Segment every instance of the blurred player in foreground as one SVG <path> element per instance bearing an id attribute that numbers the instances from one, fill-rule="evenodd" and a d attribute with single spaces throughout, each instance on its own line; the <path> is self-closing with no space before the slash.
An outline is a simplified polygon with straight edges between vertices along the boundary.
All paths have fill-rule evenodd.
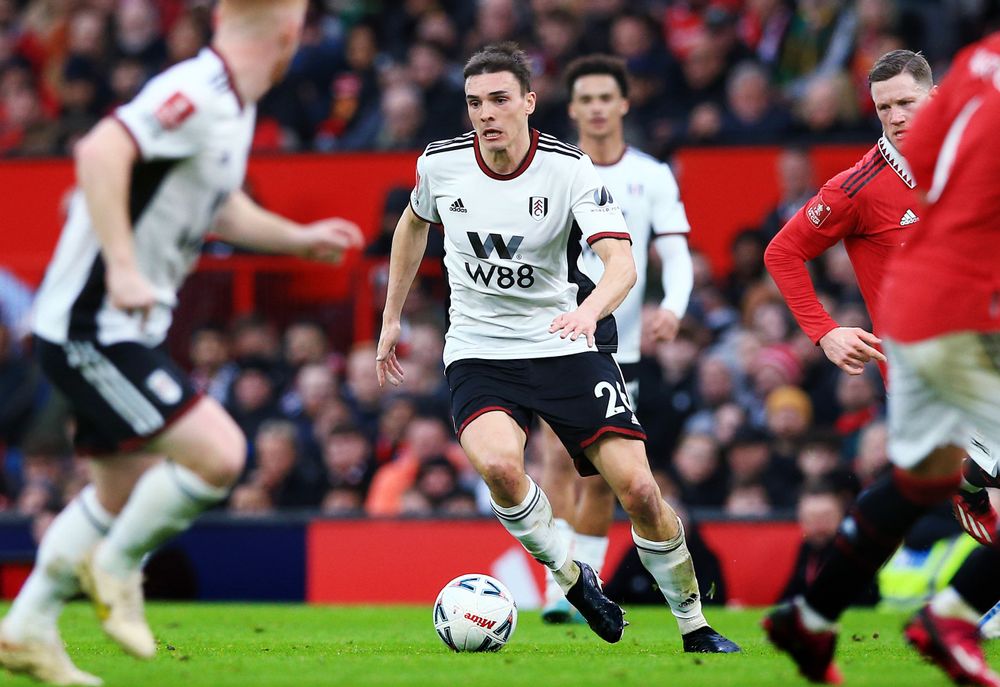
<path id="1" fill-rule="evenodd" d="M 643 430 L 631 408 L 623 377 L 612 356 L 618 341 L 613 313 L 636 280 L 628 230 L 620 209 L 583 151 L 530 128 L 527 121 L 535 106 L 526 57 L 513 43 L 486 47 L 470 59 L 464 70 L 467 107 L 474 131 L 450 140 L 431 143 L 417 161 L 417 184 L 393 237 L 387 297 L 376 361 L 379 382 L 403 383 L 402 369 L 396 355 L 402 306 L 425 250 L 429 222 L 443 223 L 451 302 L 444 355 L 454 421 L 464 451 L 487 484 L 497 518 L 534 558 L 551 570 L 559 586 L 597 634 L 610 643 L 620 641 L 625 625 L 622 609 L 606 597 L 594 569 L 569 557 L 569 541 L 555 526 L 549 500 L 523 469 L 526 431 L 535 413 L 551 426 L 583 474 L 602 474 L 632 520 L 634 539 L 643 562 L 661 588 L 685 634 L 729 651 L 739 648 L 709 627 L 701 611 L 701 597 L 679 519 L 662 497 L 646 460 Z M 597 285 L 580 270 L 578 260 L 584 238 L 605 265 Z"/>
<path id="2" fill-rule="evenodd" d="M 623 120 L 629 109 L 627 72 L 622 61 L 608 56 L 596 55 L 577 59 L 568 66 L 563 79 L 571 96 L 568 113 L 578 126 L 580 147 L 592 159 L 603 183 L 621 206 L 631 239 L 638 280 L 614 313 L 618 331 L 618 349 L 614 359 L 619 363 L 633 407 L 638 397 L 639 343 L 650 245 L 656 250 L 662 262 L 662 283 L 665 296 L 652 321 L 655 339 L 666 341 L 674 339 L 692 291 L 693 269 L 686 237 L 690 229 L 679 194 L 678 186 L 668 166 L 624 143 Z M 601 573 L 608 546 L 608 532 L 614 516 L 615 496 L 604 480 L 578 478 L 559 441 L 546 426 L 541 487 L 549 497 L 558 527 L 572 539 L 572 555 Z M 567 622 L 572 611 L 550 573 L 546 584 L 546 603 L 541 616 L 547 622 Z M 594 280 L 603 275 L 603 264 L 595 252 L 586 245 L 581 257 L 585 272 Z"/>
<path id="3" fill-rule="evenodd" d="M 903 143 L 914 176 L 928 203 L 922 211 L 924 224 L 889 261 L 880 314 L 889 360 L 891 391 L 889 398 L 890 457 L 895 466 L 891 489 L 885 484 L 871 488 L 841 525 L 840 546 L 804 597 L 774 611 L 763 622 L 774 645 L 790 654 L 802 673 L 814 682 L 840 682 L 833 658 L 837 636 L 836 622 L 850 601 L 894 550 L 914 522 L 935 505 L 949 498 L 961 479 L 965 445 L 974 426 L 992 446 L 1000 443 L 1000 313 L 997 306 L 1000 289 L 1000 255 L 995 249 L 1000 237 L 995 218 L 1000 211 L 1000 147 L 995 134 L 1000 121 L 1000 35 L 994 34 L 959 53 L 935 98 L 928 103 Z M 1000 687 L 1000 677 L 986 666 L 976 621 L 1000 598 L 1000 553 L 995 545 L 977 548 L 952 579 L 906 626 L 905 637 L 924 657 L 941 667 L 956 683 Z"/>
<path id="4" fill-rule="evenodd" d="M 856 165 L 832 178 L 777 234 L 765 252 L 765 263 L 802 330 L 822 348 L 828 359 L 850 375 L 861 374 L 867 361 L 876 360 L 884 376 L 887 372 L 878 336 L 860 328 L 839 326 L 820 304 L 805 265 L 843 239 L 876 333 L 881 332 L 881 314 L 885 300 L 883 279 L 888 259 L 899 247 L 923 230 L 913 176 L 907 161 L 899 150 L 918 111 L 930 101 L 934 88 L 930 66 L 922 56 L 909 50 L 894 50 L 879 58 L 869 73 L 870 90 L 884 133 L 877 143 Z M 998 519 L 984 487 L 1000 485 L 997 479 L 998 462 L 980 436 L 969 442 L 965 473 L 968 477 L 953 497 L 953 509 L 964 530 L 983 544 L 990 544 Z"/>
<path id="5" fill-rule="evenodd" d="M 243 469 L 246 447 L 242 431 L 215 400 L 196 394 L 188 379 L 163 350 L 180 286 L 197 261 L 204 235 L 210 228 L 229 241 L 252 248 L 332 260 L 361 243 L 360 229 L 346 220 L 328 219 L 304 227 L 262 209 L 240 190 L 254 130 L 255 103 L 282 77 L 297 47 L 306 9 L 306 0 L 222 0 L 212 46 L 152 79 L 135 99 L 98 124 L 75 148 L 78 189 L 36 303 L 35 347 L 46 375 L 70 401 L 77 423 L 76 443 L 80 452 L 91 457 L 91 483 L 56 518 L 41 541 L 34 569 L 0 627 L 0 665 L 55 684 L 99 685 L 101 680 L 74 667 L 58 634 L 57 621 L 65 602 L 81 588 L 92 598 L 105 631 L 132 656 L 152 659 L 156 645 L 144 615 L 141 564 L 145 555 L 188 526 L 205 509 L 224 499 Z"/>

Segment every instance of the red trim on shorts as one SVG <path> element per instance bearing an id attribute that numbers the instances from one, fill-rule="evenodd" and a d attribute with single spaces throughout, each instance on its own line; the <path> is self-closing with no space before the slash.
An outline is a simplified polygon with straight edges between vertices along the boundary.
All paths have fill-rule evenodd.
<path id="1" fill-rule="evenodd" d="M 474 146 L 475 158 L 479 167 L 484 174 L 493 179 L 504 181 L 514 179 L 521 175 L 530 165 L 535 155 L 539 141 L 539 132 L 535 129 L 530 129 L 530 142 L 528 151 L 525 157 L 514 171 L 508 174 L 500 174 L 490 169 L 483 158 L 479 145 L 478 133 L 473 136 Z"/>
<path id="2" fill-rule="evenodd" d="M 634 430 L 612 426 L 604 426 L 593 435 L 579 444 L 583 449 L 587 448 L 603 435 L 607 433 L 613 433 L 622 435 L 627 437 L 645 441 L 647 437 L 646 433 L 638 430 Z"/>
<path id="3" fill-rule="evenodd" d="M 934 478 L 917 477 L 906 471 L 897 467 L 893 469 L 892 478 L 904 497 L 915 504 L 926 506 L 936 505 L 953 495 L 958 489 L 961 482 L 962 474 L 960 470 L 949 476 Z"/>
<path id="4" fill-rule="evenodd" d="M 588 245 L 592 245 L 599 240 L 608 239 L 626 240 L 630 243 L 632 243 L 632 238 L 628 232 L 601 232 L 591 236 L 587 240 Z"/>
<path id="5" fill-rule="evenodd" d="M 466 428 L 471 422 L 480 416 L 488 412 L 498 411 L 503 412 L 516 421 L 511 411 L 505 407 L 499 406 L 487 406 L 478 410 L 465 420 L 456 432 L 457 438 L 459 439 Z M 526 433 L 527 432 L 526 428 L 524 428 Z"/>
<path id="6" fill-rule="evenodd" d="M 204 397 L 204 392 L 198 392 L 165 419 L 164 425 L 151 434 L 147 436 L 136 437 L 119 442 L 118 449 L 122 452 L 133 452 L 143 447 L 167 430 L 193 408 L 196 403 Z"/>
<path id="7" fill-rule="evenodd" d="M 117 122 L 126 132 L 134 145 L 136 152 L 137 158 L 141 160 L 143 156 L 141 147 L 136 136 L 127 123 L 116 114 L 111 114 L 110 117 L 113 121 Z"/>

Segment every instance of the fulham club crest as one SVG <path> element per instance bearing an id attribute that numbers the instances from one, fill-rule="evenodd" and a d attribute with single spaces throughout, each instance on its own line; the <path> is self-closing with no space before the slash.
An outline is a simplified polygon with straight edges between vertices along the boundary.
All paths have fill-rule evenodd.
<path id="1" fill-rule="evenodd" d="M 529 213 L 531 217 L 537 221 L 541 221 L 548 213 L 549 202 L 547 197 L 533 196 L 529 200 Z"/>

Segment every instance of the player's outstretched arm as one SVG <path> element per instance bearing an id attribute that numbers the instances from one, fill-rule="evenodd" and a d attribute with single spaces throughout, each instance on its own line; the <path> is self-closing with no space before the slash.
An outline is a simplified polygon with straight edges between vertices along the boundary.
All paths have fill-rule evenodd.
<path id="1" fill-rule="evenodd" d="M 215 231 L 226 240 L 241 246 L 267 252 L 295 255 L 312 259 L 334 262 L 338 261 L 346 250 L 362 246 L 364 241 L 362 233 L 355 223 L 339 218 L 330 218 L 304 225 L 294 222 L 262 208 L 240 189 L 231 193 L 220 210 L 216 220 Z"/>
<path id="2" fill-rule="evenodd" d="M 656 238 L 653 245 L 661 259 L 662 265 L 661 277 L 664 297 L 652 323 L 654 336 L 657 340 L 670 341 L 675 338 L 679 329 L 680 321 L 686 311 L 693 287 L 693 266 L 686 235 L 682 234 L 667 234 Z"/>
<path id="3" fill-rule="evenodd" d="M 402 213 L 394 232 L 390 256 L 386 301 L 376 359 L 376 373 L 381 387 L 387 379 L 395 386 L 403 382 L 403 372 L 396 355 L 396 349 L 401 329 L 400 321 L 403 304 L 418 270 L 426 248 L 429 224 L 415 215 L 408 205 Z"/>
<path id="4" fill-rule="evenodd" d="M 128 198 L 132 167 L 138 156 L 138 151 L 132 138 L 121 123 L 111 118 L 106 118 L 97 124 L 75 147 L 74 154 L 77 181 L 86 201 L 92 224 L 100 242 L 106 269 L 106 282 L 111 305 L 127 312 L 139 312 L 145 317 L 155 302 L 155 293 L 149 282 L 140 272 L 136 260 L 132 230 L 128 212 Z"/>
<path id="5" fill-rule="evenodd" d="M 575 340 L 582 335 L 586 337 L 589 347 L 593 347 L 597 322 L 613 312 L 621 303 L 636 282 L 637 275 L 629 241 L 614 238 L 604 238 L 593 243 L 592 247 L 604 264 L 604 273 L 593 291 L 574 311 L 561 314 L 555 318 L 550 326 L 550 333 L 558 333 L 561 338 Z"/>
<path id="6" fill-rule="evenodd" d="M 838 327 L 831 330 L 820 339 L 819 343 L 828 359 L 844 371 L 852 375 L 861 375 L 864 370 L 864 364 L 872 360 L 886 362 L 886 356 L 875 347 L 880 344 L 881 340 L 873 334 L 863 329 L 855 327 Z"/>

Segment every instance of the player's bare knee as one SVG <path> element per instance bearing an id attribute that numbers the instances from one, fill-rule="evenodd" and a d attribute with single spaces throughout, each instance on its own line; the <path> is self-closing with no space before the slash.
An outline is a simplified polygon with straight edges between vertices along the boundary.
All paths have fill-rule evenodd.
<path id="1" fill-rule="evenodd" d="M 227 487 L 236 483 L 239 479 L 245 466 L 247 447 L 246 438 L 237 428 L 236 431 L 227 431 L 216 439 L 213 443 L 210 451 L 202 465 L 195 469 L 206 482 L 218 487 Z"/>
<path id="2" fill-rule="evenodd" d="M 662 498 L 658 487 L 654 480 L 648 475 L 637 475 L 627 482 L 625 486 L 619 490 L 618 496 L 623 508 L 631 518 L 648 522 L 657 520 L 662 508 Z"/>
<path id="3" fill-rule="evenodd" d="M 487 457 L 480 462 L 481 476 L 493 494 L 502 496 L 509 500 L 515 500 L 523 488 L 525 474 L 519 460 L 513 457 L 498 453 Z"/>

